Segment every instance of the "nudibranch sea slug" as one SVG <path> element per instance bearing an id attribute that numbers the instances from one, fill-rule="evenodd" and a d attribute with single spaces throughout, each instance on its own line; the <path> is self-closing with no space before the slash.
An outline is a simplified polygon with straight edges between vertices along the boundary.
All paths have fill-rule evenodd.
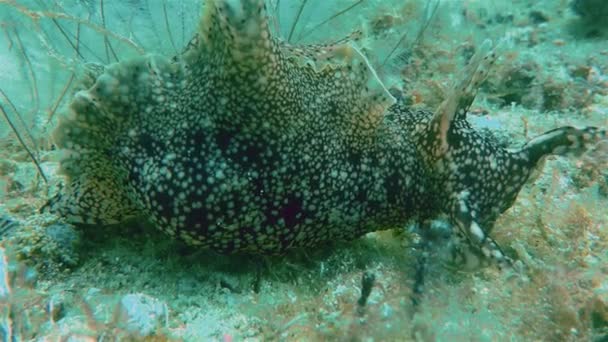
<path id="1" fill-rule="evenodd" d="M 563 127 L 549 131 L 516 150 L 505 150 L 488 137 L 475 131 L 466 119 L 466 113 L 497 55 L 489 42 L 482 43 L 444 102 L 435 111 L 413 110 L 392 96 L 356 43 L 348 39 L 330 45 L 294 46 L 272 36 L 262 0 L 206 1 L 198 32 L 183 53 L 171 59 L 158 56 L 146 56 L 96 69 L 96 81 L 74 95 L 69 110 L 54 132 L 55 143 L 62 152 L 61 169 L 67 185 L 43 208 L 76 223 L 109 224 L 143 216 L 164 232 L 187 243 L 223 252 L 280 253 L 293 247 L 312 247 L 328 241 L 353 239 L 372 231 L 399 227 L 414 219 L 421 223 L 445 214 L 452 225 L 455 238 L 461 242 L 463 255 L 473 255 L 502 264 L 510 262 L 489 234 L 497 217 L 512 205 L 522 187 L 546 155 L 580 151 L 606 138 L 605 129 Z"/>

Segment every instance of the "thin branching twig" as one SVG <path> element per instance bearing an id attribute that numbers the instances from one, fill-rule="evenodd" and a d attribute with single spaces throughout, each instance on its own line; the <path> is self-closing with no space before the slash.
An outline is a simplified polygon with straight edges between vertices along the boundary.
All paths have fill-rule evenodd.
<path id="1" fill-rule="evenodd" d="M 55 26 L 56 26 L 72 48 L 75 48 L 74 44 L 63 27 L 59 24 L 57 20 L 53 18 L 51 18 L 51 20 Z M 38 4 L 45 9 L 46 5 L 42 0 L 37 0 Z M 60 8 L 62 7 L 55 1 L 54 5 Z M 43 30 L 39 27 L 40 30 L 48 36 L 44 30 Z M 84 56 L 80 55 L 79 57 L 84 60 Z"/>
<path id="2" fill-rule="evenodd" d="M 51 106 L 47 120 L 47 124 L 51 122 L 58 108 L 75 78 L 75 74 L 73 71 L 68 81 L 63 88 L 60 95 L 52 106 Z M 75 53 L 81 56 L 80 51 L 80 27 L 81 27 L 80 23 L 77 23 L 76 34 L 76 43 L 74 47 Z"/>
<path id="3" fill-rule="evenodd" d="M 394 46 L 390 52 L 385 58 L 382 64 L 383 68 L 384 67 L 391 57 L 407 37 L 407 32 L 404 32 L 398 41 Z"/>
<path id="4" fill-rule="evenodd" d="M 15 115 L 19 121 L 19 124 L 22 126 L 31 142 L 31 143 L 35 150 L 37 156 L 38 147 L 36 141 L 19 111 L 15 105 L 1 88 L 0 89 L 0 96 L 2 99 L 4 103 L 6 103 L 15 114 Z"/>
<path id="5" fill-rule="evenodd" d="M 78 55 L 82 60 L 86 60 L 80 51 L 79 46 L 81 45 L 92 55 L 99 61 L 102 61 L 102 59 L 97 53 L 84 43 L 80 41 L 80 29 L 81 23 L 77 23 L 77 31 L 75 35 L 68 30 L 63 28 L 57 21 L 56 19 L 52 19 L 56 24 L 57 27 L 68 33 L 74 38 L 76 42 L 76 46 L 70 44 L 76 51 Z M 66 12 L 60 4 L 56 0 L 54 5 L 62 11 Z M 91 21 L 90 20 L 91 13 L 89 13 L 87 20 Z M 45 6 L 42 2 L 40 6 Z"/>
<path id="6" fill-rule="evenodd" d="M 424 34 L 430 25 L 434 18 L 441 2 L 441 0 L 437 0 L 431 12 L 427 17 L 427 19 L 423 26 L 419 31 L 416 38 L 413 43 L 413 47 L 414 46 L 418 45 L 424 36 Z M 428 13 L 430 4 L 432 4 L 430 0 L 425 8 L 425 13 Z"/>
<path id="7" fill-rule="evenodd" d="M 39 174 L 46 184 L 48 185 L 48 181 L 39 163 L 34 155 L 28 147 L 24 141 L 13 123 L 1 104 L 0 107 L 0 111 L 2 112 L 3 116 L 15 134 L 18 140 L 23 147 L 24 148 L 34 164 Z"/>
<path id="8" fill-rule="evenodd" d="M 52 18 L 52 21 L 62 34 L 75 51 L 77 51 L 77 54 L 80 59 L 84 60 L 84 57 L 79 51 L 76 47 L 74 43 L 68 36 L 64 29 L 62 27 L 57 21 L 56 19 Z"/>
<path id="9" fill-rule="evenodd" d="M 104 35 L 104 42 L 107 60 L 110 62 L 109 53 L 109 51 L 111 51 L 114 58 L 118 63 L 119 60 L 109 40 L 108 39 L 107 35 Z M 102 26 L 105 30 L 106 29 L 105 20 L 104 8 L 104 4 L 103 0 L 100 0 L 100 13 L 102 22 Z"/>
<path id="10" fill-rule="evenodd" d="M 277 0 L 275 5 L 274 12 L 274 18 L 275 30 L 276 34 L 280 34 L 280 12 L 281 0 Z"/>
<path id="11" fill-rule="evenodd" d="M 40 105 L 38 89 L 37 80 L 35 76 L 31 61 L 28 56 L 22 41 L 16 29 L 13 29 L 13 32 L 16 38 L 17 44 L 20 51 L 25 61 L 27 68 L 31 84 L 30 85 L 30 90 L 32 97 L 33 103 L 34 105 L 30 113 L 37 113 L 39 109 Z"/>
<path id="12" fill-rule="evenodd" d="M 342 10 L 334 14 L 330 17 L 315 26 L 309 30 L 305 32 L 300 34 L 296 40 L 300 41 L 325 24 L 346 13 L 358 6 L 364 2 L 364 0 L 358 0 L 358 1 Z"/>
<path id="13" fill-rule="evenodd" d="M 103 38 L 104 42 L 104 46 L 106 57 L 107 64 L 108 63 L 110 63 L 109 49 L 108 45 L 108 41 L 107 36 L 104 36 Z M 101 16 L 102 27 L 105 29 L 105 17 L 103 7 L 103 0 L 100 0 L 100 4 Z"/>
<path id="14" fill-rule="evenodd" d="M 9 34 L 8 29 L 5 23 L 1 23 L 0 26 L 1 26 L 4 33 L 7 41 L 8 43 L 8 51 L 11 51 L 13 46 L 13 42 L 12 39 Z"/>
<path id="15" fill-rule="evenodd" d="M 178 51 L 174 41 L 173 38 L 170 28 L 170 26 L 167 13 L 166 2 L 167 1 L 163 0 L 163 10 L 165 25 L 170 42 L 174 50 L 175 54 L 178 54 Z"/>
<path id="16" fill-rule="evenodd" d="M 161 38 L 158 30 L 157 25 L 155 25 L 156 21 L 152 15 L 150 9 L 150 5 L 149 0 L 139 0 L 139 10 L 143 15 L 148 22 L 151 23 L 150 28 L 153 33 L 157 43 L 156 42 L 157 46 L 161 46 L 165 42 Z M 135 31 L 131 28 L 130 32 L 130 36 L 135 36 L 136 31 L 142 31 L 139 27 Z M 154 0 L 153 4 L 156 4 L 157 0 Z M 181 1 L 182 3 L 185 1 Z M 145 44 L 140 44 L 143 45 Z"/>
<path id="17" fill-rule="evenodd" d="M 64 13 L 49 11 L 33 11 L 24 6 L 18 4 L 12 0 L 0 0 L 0 3 L 6 3 L 10 5 L 20 13 L 29 17 L 32 21 L 37 23 L 42 18 L 50 18 L 61 19 L 75 22 L 92 29 L 98 33 L 104 35 L 106 35 L 123 43 L 131 47 L 140 54 L 145 54 L 144 49 L 128 38 L 124 37 L 93 23 L 89 20 L 76 17 Z"/>
<path id="18" fill-rule="evenodd" d="M 185 18 L 184 1 L 180 1 L 180 8 L 181 28 L 181 41 L 183 47 L 186 43 L 185 23 Z"/>
<path id="19" fill-rule="evenodd" d="M 436 14 L 441 0 L 437 0 L 433 9 L 421 28 L 418 33 L 412 44 L 412 48 L 418 45 L 422 39 L 423 36 Z M 403 42 L 407 36 L 407 32 L 404 32 L 397 43 L 383 61 L 382 66 L 384 67 L 385 65 Z M 431 2 L 430 0 L 426 5 L 425 9 L 425 13 L 428 13 Z"/>
<path id="20" fill-rule="evenodd" d="M 288 37 L 287 41 L 290 42 L 291 42 L 292 37 L 296 27 L 304 8 L 305 7 L 308 0 L 302 0 L 295 19 L 291 27 Z"/>
<path id="21" fill-rule="evenodd" d="M 55 102 L 51 107 L 49 110 L 49 114 L 47 119 L 47 123 L 49 123 L 53 118 L 58 108 L 66 94 L 72 83 L 75 77 L 75 73 L 72 73 L 68 81 L 62 89 L 60 95 Z"/>
<path id="22" fill-rule="evenodd" d="M 87 58 L 82 54 L 81 49 L 77 48 L 80 44 L 87 50 L 89 54 L 96 58 L 96 60 L 101 61 L 103 60 L 100 55 L 95 52 L 92 48 L 85 44 L 79 41 L 80 32 L 78 32 L 75 34 L 71 32 L 60 24 L 56 19 L 50 18 L 55 25 L 61 32 L 65 34 L 65 37 L 68 41 L 73 50 L 77 51 L 77 55 L 76 58 L 84 61 Z M 36 28 L 43 33 L 47 37 L 46 42 L 43 44 L 48 47 L 51 41 L 55 41 L 56 40 L 47 33 L 40 27 Z M 80 30 L 80 23 L 76 23 L 77 25 L 77 29 Z M 42 39 L 42 34 L 39 38 Z"/>
<path id="23" fill-rule="evenodd" d="M 76 42 L 75 51 L 77 55 L 81 56 L 80 51 L 80 40 L 81 24 L 79 23 L 77 23 L 76 34 Z"/>

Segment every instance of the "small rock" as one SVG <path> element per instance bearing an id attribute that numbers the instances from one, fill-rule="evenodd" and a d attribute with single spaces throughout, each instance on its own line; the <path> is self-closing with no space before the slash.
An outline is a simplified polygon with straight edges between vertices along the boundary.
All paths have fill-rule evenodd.
<path id="1" fill-rule="evenodd" d="M 142 337 L 151 336 L 156 332 L 158 328 L 165 326 L 167 323 L 168 309 L 166 304 L 157 299 L 147 295 L 146 294 L 129 294 L 122 297 L 120 301 L 119 313 L 120 317 L 120 322 L 124 322 L 128 333 L 136 334 Z"/>

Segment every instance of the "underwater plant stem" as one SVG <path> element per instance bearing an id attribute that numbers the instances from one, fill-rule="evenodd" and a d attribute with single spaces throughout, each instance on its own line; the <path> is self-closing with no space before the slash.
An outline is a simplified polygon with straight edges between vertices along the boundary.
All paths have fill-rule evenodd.
<path id="1" fill-rule="evenodd" d="M 80 53 L 80 37 L 81 27 L 80 23 L 77 23 L 76 36 L 76 45 L 75 50 L 78 55 L 82 56 Z"/>
<path id="2" fill-rule="evenodd" d="M 295 19 L 290 29 L 290 31 L 288 37 L 288 42 L 291 42 L 292 37 L 298 22 L 300 18 L 304 8 L 305 7 L 308 0 L 303 0 L 301 3 L 299 8 Z"/>
<path id="3" fill-rule="evenodd" d="M 359 5 L 363 3 L 364 0 L 360 0 L 355 3 L 340 11 L 334 14 L 330 17 L 315 26 L 309 30 L 303 33 L 298 36 L 297 40 L 300 41 L 309 35 L 323 25 L 346 13 Z"/>
<path id="4" fill-rule="evenodd" d="M 277 0 L 276 3 L 274 10 L 274 19 L 275 31 L 278 35 L 280 32 L 280 8 L 281 0 Z"/>
<path id="5" fill-rule="evenodd" d="M 166 0 L 163 0 L 163 12 L 165 25 L 170 42 L 176 54 L 178 53 L 178 51 L 171 32 L 167 12 L 166 4 Z"/>
<path id="6" fill-rule="evenodd" d="M 186 43 L 185 23 L 185 16 L 184 3 L 182 0 L 180 3 L 180 8 L 181 28 L 181 44 L 183 47 Z"/>
<path id="7" fill-rule="evenodd" d="M 64 97 L 71 85 L 75 77 L 75 73 L 72 73 L 68 81 L 63 88 L 59 96 L 51 108 L 49 112 L 49 115 L 47 119 L 47 124 L 53 119 L 54 115 L 56 112 Z"/>
<path id="8" fill-rule="evenodd" d="M 0 23 L 0 27 L 1 26 L 4 33 L 7 41 L 8 43 L 8 51 L 11 51 L 13 46 L 13 42 L 8 32 L 8 30 L 5 24 L 6 23 Z"/>
<path id="9" fill-rule="evenodd" d="M 120 61 L 119 60 L 109 40 L 108 39 L 107 35 L 104 35 L 104 40 L 106 55 L 109 64 L 110 60 L 109 56 L 109 52 L 110 50 L 114 58 L 118 63 Z M 100 13 L 102 21 L 102 26 L 105 30 L 106 29 L 105 20 L 104 8 L 104 4 L 103 0 L 100 0 Z"/>
<path id="10" fill-rule="evenodd" d="M 292 327 L 299 323 L 301 321 L 305 321 L 308 317 L 308 313 L 303 313 L 298 315 L 289 321 L 280 328 L 279 332 L 280 332 L 278 335 L 287 331 Z"/>
<path id="11" fill-rule="evenodd" d="M 437 12 L 439 5 L 441 1 L 437 0 L 433 9 L 431 13 L 428 17 L 419 31 L 413 43 L 412 44 L 412 48 L 419 44 L 424 34 Z M 406 31 L 401 37 L 397 43 L 383 61 L 382 66 L 384 67 L 389 60 L 405 39 L 407 35 Z M 428 2 L 426 7 L 425 12 L 428 12 L 428 6 L 431 4 Z"/>
<path id="12" fill-rule="evenodd" d="M 104 35 L 106 35 L 126 44 L 132 48 L 141 55 L 145 54 L 144 49 L 137 45 L 135 42 L 128 38 L 121 36 L 110 31 L 103 27 L 94 24 L 88 20 L 76 17 L 63 13 L 48 11 L 33 11 L 24 6 L 18 4 L 14 1 L 6 0 L 0 0 L 0 3 L 7 3 L 22 14 L 29 17 L 32 21 L 37 22 L 44 17 L 52 19 L 62 19 L 74 22 L 79 23 L 92 29 L 98 33 Z"/>
<path id="13" fill-rule="evenodd" d="M 74 44 L 60 24 L 58 23 L 56 19 L 52 18 L 51 20 L 59 30 L 68 42 L 77 53 L 78 57 L 80 57 L 80 59 L 84 60 L 84 56 L 79 52 L 78 46 L 79 42 L 77 38 L 76 45 Z"/>
<path id="14" fill-rule="evenodd" d="M 23 127 L 29 138 L 37 154 L 38 148 L 38 147 L 34 138 L 32 134 L 29 130 L 22 116 L 14 104 L 2 89 L 0 87 L 0 95 L 5 103 L 9 105 L 10 109 L 14 112 L 19 121 L 20 125 Z"/>
<path id="15" fill-rule="evenodd" d="M 47 124 L 52 120 L 60 104 L 71 85 L 75 77 L 75 73 L 73 71 L 68 81 L 63 88 L 59 96 L 49 111 L 49 115 L 47 119 Z M 77 23 L 76 34 L 76 43 L 73 47 L 77 55 L 82 56 L 80 53 L 80 27 L 81 29 L 80 23 Z"/>
<path id="16" fill-rule="evenodd" d="M 30 89 L 34 105 L 33 110 L 32 108 L 31 113 L 37 113 L 39 109 L 39 96 L 37 82 L 30 59 L 26 52 L 25 48 L 19 35 L 16 29 L 14 29 L 14 34 L 16 38 L 17 44 L 24 58 L 27 68 L 29 77 L 31 82 Z"/>
<path id="17" fill-rule="evenodd" d="M 110 63 L 110 59 L 109 52 L 107 36 L 104 36 L 104 46 L 106 57 L 107 64 L 108 63 Z M 105 28 L 105 18 L 104 11 L 103 0 L 100 0 L 100 12 L 102 24 L 102 27 Z"/>
<path id="18" fill-rule="evenodd" d="M 388 61 L 398 48 L 403 42 L 407 36 L 407 32 L 404 32 L 402 36 L 401 36 L 399 40 L 394 46 L 388 55 L 387 55 L 382 64 L 382 66 L 385 66 Z"/>
<path id="19" fill-rule="evenodd" d="M 18 140 L 25 150 L 34 164 L 39 174 L 46 184 L 48 185 L 48 181 L 39 163 L 32 152 L 27 146 L 18 131 L 13 123 L 4 109 L 2 105 L 0 105 L 0 111 L 2 112 L 3 116 L 15 134 Z"/>
<path id="20" fill-rule="evenodd" d="M 76 23 L 77 25 L 77 30 L 76 35 L 61 26 L 56 19 L 52 18 L 51 19 L 60 30 L 65 36 L 74 50 L 76 50 L 77 55 L 83 60 L 85 60 L 85 58 L 80 51 L 80 47 L 81 45 L 88 50 L 91 55 L 92 55 L 100 61 L 103 59 L 98 55 L 89 47 L 80 41 L 80 23 Z M 57 1 L 55 1 L 54 6 L 55 6 L 63 11 L 65 11 Z M 68 36 L 69 35 L 76 40 L 75 47 L 71 40 Z M 45 3 L 38 1 L 42 7 Z M 87 19 L 90 21 L 90 14 Z"/>
<path id="21" fill-rule="evenodd" d="M 436 14 L 439 6 L 441 2 L 441 0 L 437 0 L 431 12 L 420 31 L 418 33 L 415 40 L 414 41 L 414 46 L 420 43 L 425 33 Z M 428 12 L 428 6 L 430 6 L 430 0 L 425 8 L 425 12 Z"/>

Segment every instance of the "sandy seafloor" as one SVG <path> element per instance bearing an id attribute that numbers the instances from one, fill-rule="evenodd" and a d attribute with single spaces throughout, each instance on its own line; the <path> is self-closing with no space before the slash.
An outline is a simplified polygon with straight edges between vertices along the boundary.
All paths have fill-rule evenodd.
<path id="1" fill-rule="evenodd" d="M 172 55 L 187 43 L 196 27 L 201 6 L 196 0 L 172 1 L 151 0 L 107 1 L 0 1 L 0 87 L 5 95 L 0 102 L 40 162 L 51 186 L 47 187 L 5 121 L 0 121 L 0 208 L 2 243 L 0 253 L 0 331 L 4 340 L 76 341 L 117 340 L 255 341 L 260 340 L 305 341 L 325 340 L 380 341 L 608 341 L 608 147 L 599 145 L 595 152 L 578 157 L 550 157 L 535 182 L 525 186 L 514 206 L 500 218 L 492 234 L 502 247 L 526 266 L 522 273 L 489 268 L 467 273 L 445 267 L 439 255 L 442 248 L 440 240 L 431 248 L 422 297 L 417 307 L 411 303 L 420 236 L 410 226 L 368 235 L 358 240 L 290 253 L 283 257 L 227 256 L 189 249 L 136 221 L 111 227 L 72 227 L 51 216 L 36 212 L 59 187 L 56 157 L 48 136 L 63 113 L 77 82 L 65 87 L 73 71 L 77 76 L 84 61 L 105 63 L 135 55 L 135 44 L 144 51 Z M 499 62 L 480 91 L 469 118 L 478 128 L 489 129 L 507 144 L 520 147 L 528 138 L 564 124 L 608 127 L 608 11 L 602 1 L 444 1 L 436 8 L 422 0 L 366 1 L 317 28 L 318 24 L 359 1 L 307 1 L 292 35 L 292 42 L 328 42 L 362 27 L 368 39 L 365 51 L 387 85 L 398 89 L 415 105 L 435 109 L 473 49 L 485 39 L 504 40 Z M 284 39 L 288 37 L 301 1 L 281 1 L 273 26 Z M 357 307 L 363 271 L 374 273 L 376 281 L 364 310 Z M 79 57 L 72 45 L 79 36 Z M 114 51 L 107 51 L 106 36 Z M 397 51 L 384 63 L 394 46 Z"/>

